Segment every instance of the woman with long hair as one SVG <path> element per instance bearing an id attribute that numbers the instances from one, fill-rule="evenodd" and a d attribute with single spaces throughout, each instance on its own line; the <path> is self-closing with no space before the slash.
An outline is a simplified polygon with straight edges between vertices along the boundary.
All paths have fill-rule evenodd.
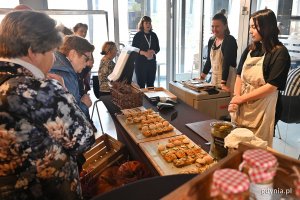
<path id="1" fill-rule="evenodd" d="M 256 12 L 251 15 L 249 32 L 252 39 L 252 43 L 245 50 L 242 55 L 238 68 L 234 91 L 234 96 L 231 101 L 228 109 L 232 114 L 232 121 L 236 122 L 239 125 L 247 128 L 253 131 L 256 136 L 268 142 L 268 146 L 272 147 L 274 129 L 275 113 L 279 90 L 284 90 L 290 65 L 290 57 L 287 49 L 278 39 L 279 30 L 277 26 L 277 22 L 276 17 L 273 11 L 269 9 L 264 9 Z"/>

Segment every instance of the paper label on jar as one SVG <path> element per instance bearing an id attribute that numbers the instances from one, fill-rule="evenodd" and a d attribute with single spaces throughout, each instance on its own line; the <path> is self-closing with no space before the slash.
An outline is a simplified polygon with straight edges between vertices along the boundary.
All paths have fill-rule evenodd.
<path id="1" fill-rule="evenodd" d="M 267 184 L 259 184 L 251 183 L 250 186 L 250 200 L 273 200 L 273 183 Z"/>

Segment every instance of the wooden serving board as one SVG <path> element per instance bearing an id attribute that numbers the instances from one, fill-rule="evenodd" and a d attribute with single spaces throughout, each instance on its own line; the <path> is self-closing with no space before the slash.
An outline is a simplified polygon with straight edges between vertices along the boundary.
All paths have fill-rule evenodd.
<path id="1" fill-rule="evenodd" d="M 148 87 L 150 88 L 145 88 L 140 90 L 145 94 L 145 96 L 149 98 L 159 96 L 157 97 L 162 97 L 169 98 L 175 101 L 177 100 L 177 97 L 169 91 L 162 87 Z"/>
<path id="2" fill-rule="evenodd" d="M 139 107 L 127 109 L 122 109 L 121 111 L 124 115 L 138 112 L 146 110 L 146 108 L 142 106 Z"/>
<path id="3" fill-rule="evenodd" d="M 135 142 L 137 144 L 144 142 L 155 140 L 158 140 L 164 138 L 168 138 L 177 135 L 181 135 L 182 133 L 174 127 L 174 130 L 170 131 L 171 132 L 166 132 L 160 135 L 155 136 L 145 137 L 139 129 L 137 124 L 128 124 L 125 122 L 126 118 L 124 115 L 117 115 L 117 118 L 118 120 L 130 136 Z"/>
<path id="4" fill-rule="evenodd" d="M 207 120 L 199 122 L 197 122 L 186 124 L 186 126 L 192 130 L 206 140 L 206 141 L 211 142 L 212 140 L 211 134 L 211 130 L 210 123 L 212 122 L 219 121 L 214 119 L 213 119 L 211 120 Z"/>
<path id="5" fill-rule="evenodd" d="M 187 173 L 193 169 L 197 169 L 196 164 L 193 164 L 189 165 L 179 168 L 176 167 L 171 163 L 166 162 L 158 150 L 158 145 L 160 144 L 164 144 L 164 145 L 168 143 L 170 138 L 166 138 L 158 140 L 141 143 L 138 145 L 140 146 L 142 150 L 153 165 L 161 176 L 168 175 L 178 174 Z M 191 139 L 190 142 L 191 143 L 197 146 Z M 184 137 L 188 138 L 188 137 L 184 135 Z"/>

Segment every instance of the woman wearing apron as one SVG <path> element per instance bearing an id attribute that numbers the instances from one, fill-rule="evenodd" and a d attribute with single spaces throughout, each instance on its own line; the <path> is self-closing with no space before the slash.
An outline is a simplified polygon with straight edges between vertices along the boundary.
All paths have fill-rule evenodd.
<path id="1" fill-rule="evenodd" d="M 211 37 L 208 43 L 208 56 L 206 61 L 202 72 L 200 78 L 204 79 L 211 69 L 212 71 L 211 83 L 216 86 L 226 91 L 233 91 L 233 89 L 235 78 L 235 72 L 237 52 L 237 45 L 236 41 L 234 37 L 230 35 L 230 32 L 228 27 L 227 20 L 223 13 L 217 13 L 212 20 L 212 31 L 215 36 Z"/>
<path id="2" fill-rule="evenodd" d="M 278 95 L 278 90 L 283 90 L 287 79 L 287 75 L 290 67 L 290 57 L 287 49 L 278 39 L 279 30 L 277 27 L 276 17 L 273 11 L 269 9 L 265 9 L 256 12 L 251 15 L 249 32 L 252 38 L 252 44 L 243 52 L 237 72 L 237 76 L 234 91 L 234 96 L 229 105 L 229 112 L 231 112 L 232 120 L 239 125 L 247 128 L 253 131 L 256 136 L 268 142 L 268 146 L 272 147 L 274 128 L 276 106 Z"/>

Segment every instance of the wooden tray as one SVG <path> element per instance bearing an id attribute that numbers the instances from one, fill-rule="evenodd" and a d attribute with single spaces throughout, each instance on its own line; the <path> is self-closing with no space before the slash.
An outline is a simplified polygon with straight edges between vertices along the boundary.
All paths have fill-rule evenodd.
<path id="1" fill-rule="evenodd" d="M 169 91 L 162 87 L 149 87 L 147 88 L 141 89 L 141 90 L 145 95 L 147 98 L 156 97 L 156 96 L 169 98 L 175 101 L 177 100 L 177 97 Z"/>
<path id="2" fill-rule="evenodd" d="M 217 164 L 206 171 L 202 174 L 197 176 L 183 185 L 178 188 L 166 196 L 161 199 L 166 200 L 172 200 L 177 199 L 194 200 L 199 199 L 208 200 L 212 199 L 210 196 L 210 187 L 212 180 L 212 176 L 215 170 L 220 169 L 227 168 L 238 169 L 239 164 L 242 162 L 242 153 L 248 149 L 258 148 L 255 146 L 243 143 L 240 143 L 238 151 L 234 152 L 223 159 Z M 277 170 L 276 175 L 274 179 L 274 184 L 273 188 L 278 189 L 282 189 L 285 191 L 289 190 L 290 191 L 295 192 L 295 187 L 293 184 L 295 178 L 290 176 L 293 172 L 291 167 L 295 165 L 299 172 L 300 170 L 300 161 L 289 157 L 279 153 L 273 151 L 269 151 L 277 158 L 279 165 L 280 170 Z M 282 172 L 286 170 L 286 173 Z"/>
<path id="3" fill-rule="evenodd" d="M 116 116 L 118 120 L 130 136 L 134 141 L 137 144 L 144 142 L 150 141 L 157 140 L 164 138 L 168 138 L 177 135 L 181 135 L 182 133 L 174 127 L 174 130 L 169 132 L 164 133 L 160 135 L 148 137 L 145 137 L 138 128 L 137 124 L 126 124 L 125 119 L 126 121 L 126 117 L 123 115 L 118 115 Z"/>
<path id="4" fill-rule="evenodd" d="M 196 168 L 196 164 L 193 164 L 179 168 L 176 167 L 171 163 L 166 162 L 159 152 L 157 148 L 159 144 L 167 144 L 170 138 L 166 138 L 158 140 L 141 143 L 138 145 L 140 146 L 142 150 L 153 165 L 161 176 L 168 175 L 178 174 L 187 173 L 191 170 Z M 191 139 L 190 142 L 198 146 L 199 145 L 195 144 Z M 184 135 L 187 139 L 188 137 Z"/>
<path id="5" fill-rule="evenodd" d="M 146 110 L 146 108 L 142 106 L 138 107 L 137 107 L 129 109 L 122 109 L 121 111 L 124 115 L 128 114 L 142 111 Z"/>
<path id="6" fill-rule="evenodd" d="M 206 140 L 206 141 L 211 142 L 212 140 L 211 134 L 211 130 L 210 123 L 212 122 L 219 121 L 214 119 L 213 119 L 211 120 L 207 120 L 199 122 L 197 122 L 186 124 L 186 126 L 192 130 Z"/>
<path id="7" fill-rule="evenodd" d="M 182 81 L 183 86 L 198 92 L 202 90 L 209 89 L 211 89 L 215 87 L 215 86 L 210 83 L 208 83 L 202 80 L 191 80 L 187 81 Z"/>

